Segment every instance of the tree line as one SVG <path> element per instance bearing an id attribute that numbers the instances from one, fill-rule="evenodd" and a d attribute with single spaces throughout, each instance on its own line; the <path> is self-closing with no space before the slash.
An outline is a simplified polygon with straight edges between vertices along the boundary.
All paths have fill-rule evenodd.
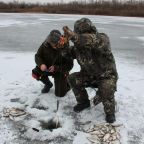
<path id="1" fill-rule="evenodd" d="M 48 13 L 67 14 L 79 14 L 98 15 L 102 15 L 121 16 L 130 16 L 143 17 L 144 15 L 144 1 L 137 1 L 131 0 L 126 2 L 114 0 L 110 1 L 97 0 L 95 1 L 92 0 L 88 3 L 82 1 L 80 2 L 75 1 L 68 3 L 52 3 L 42 4 L 38 3 L 32 4 L 34 3 L 29 3 L 19 2 L 15 1 L 7 3 L 3 2 L 0 2 L 0 12 L 19 12 L 17 13 L 23 12 L 42 13 Z"/>

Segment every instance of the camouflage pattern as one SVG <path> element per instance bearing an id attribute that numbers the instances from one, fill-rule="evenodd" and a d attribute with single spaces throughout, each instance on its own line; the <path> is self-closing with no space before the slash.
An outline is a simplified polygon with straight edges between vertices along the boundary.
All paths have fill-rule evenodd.
<path id="1" fill-rule="evenodd" d="M 85 75 L 84 73 L 80 72 L 76 72 L 69 75 L 68 80 L 73 91 L 76 97 L 77 102 L 80 103 L 84 103 L 88 101 L 88 96 L 87 92 L 85 88 L 89 87 L 93 87 L 95 85 L 98 89 L 96 98 L 97 97 L 99 96 L 99 101 L 97 101 L 97 105 L 100 102 L 102 102 L 104 106 L 104 110 L 106 114 L 113 114 L 115 111 L 115 105 L 114 94 L 116 90 L 116 84 L 117 80 L 116 78 L 112 78 L 106 79 L 101 80 L 95 77 L 93 77 L 89 75 Z"/>
<path id="2" fill-rule="evenodd" d="M 97 76 L 101 78 L 108 78 L 112 76 L 110 75 L 115 75 L 113 76 L 117 77 L 117 72 L 115 62 L 110 46 L 109 39 L 106 34 L 100 33 L 99 32 L 98 36 L 95 34 L 84 34 L 78 35 L 78 38 L 76 42 L 75 40 L 75 47 L 73 47 L 72 51 L 81 67 L 81 70 L 87 74 Z"/>
<path id="3" fill-rule="evenodd" d="M 91 21 L 87 18 L 81 18 L 81 19 L 76 21 L 74 25 L 74 32 L 78 34 L 89 33 L 95 33 L 97 31 L 96 28 Z"/>
<path id="4" fill-rule="evenodd" d="M 101 98 L 102 102 L 104 106 L 104 110 L 106 114 L 114 114 L 115 110 L 115 105 L 114 94 L 116 90 L 116 84 L 118 77 L 117 71 L 116 69 L 115 60 L 113 55 L 111 51 L 111 48 L 109 39 L 107 35 L 103 33 L 99 33 L 96 31 L 92 32 L 94 33 L 85 33 L 78 34 L 76 33 L 74 37 L 71 39 L 74 43 L 74 47 L 70 50 L 74 58 L 76 58 L 81 68 L 81 71 L 76 73 L 71 74 L 68 79 L 71 86 L 76 97 L 77 102 L 80 103 L 85 103 L 88 99 L 88 95 L 85 89 L 87 87 L 93 87 L 94 84 L 98 89 L 97 93 Z M 79 29 L 83 28 L 83 26 L 79 25 Z"/>

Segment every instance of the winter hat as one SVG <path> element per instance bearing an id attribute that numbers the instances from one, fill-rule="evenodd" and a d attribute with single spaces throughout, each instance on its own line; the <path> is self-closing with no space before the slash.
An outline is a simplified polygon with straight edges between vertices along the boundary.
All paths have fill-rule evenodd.
<path id="1" fill-rule="evenodd" d="M 97 32 L 96 28 L 93 24 L 91 20 L 87 18 L 80 18 L 82 19 L 77 20 L 74 25 L 74 31 L 75 33 L 79 34 L 88 33 L 86 32 L 91 33 L 96 33 Z"/>
<path id="2" fill-rule="evenodd" d="M 52 30 L 48 36 L 48 41 L 54 44 L 57 44 L 59 41 L 62 35 L 61 34 L 59 30 Z"/>

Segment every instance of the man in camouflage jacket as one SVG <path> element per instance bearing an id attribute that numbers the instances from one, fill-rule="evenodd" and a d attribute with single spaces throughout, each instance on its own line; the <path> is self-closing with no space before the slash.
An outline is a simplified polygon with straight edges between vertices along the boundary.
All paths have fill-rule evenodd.
<path id="1" fill-rule="evenodd" d="M 75 105 L 74 108 L 74 112 L 79 112 L 85 109 L 86 108 L 90 107 L 90 101 L 89 101 L 87 92 L 85 88 L 88 87 L 93 87 L 98 88 L 97 94 L 94 100 L 95 105 L 99 103 L 100 100 L 103 103 L 104 109 L 106 116 L 106 121 L 112 124 L 115 120 L 115 103 L 114 94 L 116 90 L 116 87 L 118 76 L 116 68 L 115 61 L 114 57 L 111 51 L 110 43 L 109 39 L 107 35 L 103 33 L 98 33 L 97 29 L 96 28 L 89 19 L 85 18 L 83 18 L 75 22 L 74 27 L 74 32 L 71 31 L 67 26 L 63 27 L 64 32 L 66 37 L 74 43 L 74 47 L 70 50 L 70 52 L 73 58 L 76 58 L 78 63 L 79 63 L 81 69 L 80 72 L 76 72 L 69 75 L 68 80 L 71 87 L 76 97 L 77 103 L 76 107 Z"/>
<path id="2" fill-rule="evenodd" d="M 61 97 L 63 97 L 69 89 L 70 88 L 67 82 L 67 77 L 69 73 L 73 66 L 73 59 L 71 59 L 68 57 L 66 57 L 62 56 L 61 51 L 61 50 L 57 48 L 60 46 L 59 43 L 60 40 L 62 35 L 61 35 L 60 31 L 56 30 L 52 30 L 46 39 L 42 44 L 35 55 L 35 61 L 37 65 L 32 71 L 32 76 L 36 79 L 41 81 L 45 85 L 41 92 L 44 93 L 48 93 L 50 89 L 53 85 L 49 79 L 48 76 L 52 76 L 54 78 L 55 88 L 55 95 Z M 64 45 L 63 44 L 62 48 L 66 48 L 69 46 L 68 43 Z"/>

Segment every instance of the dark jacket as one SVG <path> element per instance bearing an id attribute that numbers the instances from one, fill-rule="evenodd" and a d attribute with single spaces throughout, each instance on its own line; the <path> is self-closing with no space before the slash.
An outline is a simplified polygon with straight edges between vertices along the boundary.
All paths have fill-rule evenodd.
<path id="1" fill-rule="evenodd" d="M 71 70 L 73 66 L 73 59 L 72 59 L 67 56 L 62 56 L 61 54 L 61 50 L 57 50 L 52 48 L 50 44 L 46 41 L 42 43 L 42 44 L 35 55 L 35 61 L 38 67 L 40 67 L 41 64 L 45 64 L 48 68 L 53 65 L 57 66 L 58 70 L 58 72 L 67 72 Z M 68 45 L 64 46 L 67 47 L 68 47 Z"/>

